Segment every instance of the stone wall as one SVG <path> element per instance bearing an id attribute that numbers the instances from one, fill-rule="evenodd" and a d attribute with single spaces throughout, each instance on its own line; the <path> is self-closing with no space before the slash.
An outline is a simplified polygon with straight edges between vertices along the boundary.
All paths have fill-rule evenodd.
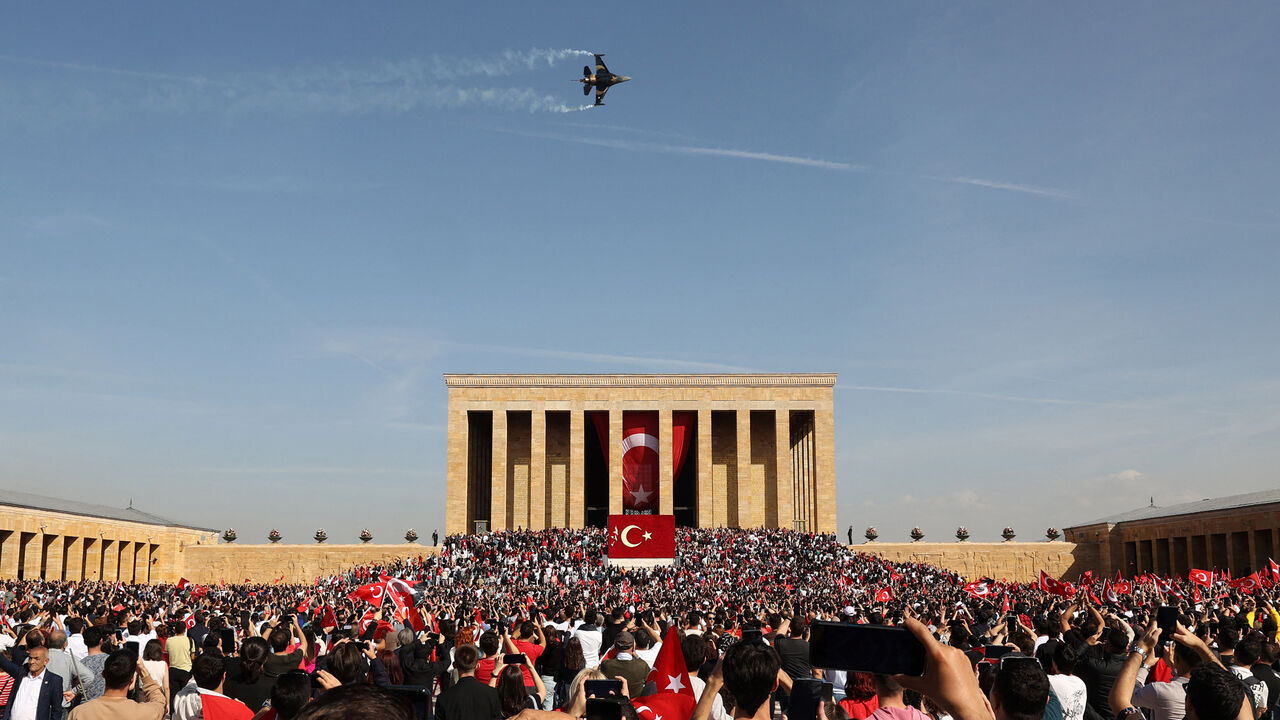
<path id="1" fill-rule="evenodd" d="M 890 543 L 874 542 L 849 546 L 855 552 L 866 552 L 897 562 L 929 563 L 952 570 L 968 578 L 988 577 L 1023 582 L 1037 580 L 1041 569 L 1056 578 L 1074 581 L 1080 573 L 1097 566 L 1097 546 L 1079 546 L 1069 542 L 1037 542 L 1002 542 Z"/>
<path id="2" fill-rule="evenodd" d="M 254 582 L 271 583 L 283 575 L 285 583 L 310 583 L 317 577 L 340 573 L 359 565 L 439 553 L 438 547 L 406 543 L 395 545 L 334 545 L 317 543 L 309 545 L 293 544 L 254 544 L 250 545 L 228 544 L 187 546 L 182 550 L 183 577 L 197 584 L 215 584 L 224 580 L 228 583 Z"/>

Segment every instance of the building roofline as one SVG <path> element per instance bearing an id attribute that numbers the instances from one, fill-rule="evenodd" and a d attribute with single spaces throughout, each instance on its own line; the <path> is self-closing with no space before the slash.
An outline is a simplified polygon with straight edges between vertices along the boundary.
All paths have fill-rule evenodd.
<path id="1" fill-rule="evenodd" d="M 1068 526 L 1063 530 L 1072 530 L 1101 525 L 1113 526 L 1172 517 L 1176 517 L 1280 503 L 1280 489 L 1204 499 L 1165 507 L 1153 506 L 1138 508 L 1131 511 Z"/>
<path id="2" fill-rule="evenodd" d="M 178 528 L 206 532 L 219 533 L 218 529 L 195 526 L 186 524 L 131 507 L 122 509 L 109 506 L 67 500 L 17 491 L 0 489 L 0 506 L 14 507 L 32 510 L 40 510 L 93 518 L 146 525 Z"/>
<path id="3" fill-rule="evenodd" d="M 562 387 L 566 388 L 581 387 L 835 387 L 837 373 L 681 373 L 659 374 L 466 374 L 444 373 L 445 385 L 450 388 Z"/>

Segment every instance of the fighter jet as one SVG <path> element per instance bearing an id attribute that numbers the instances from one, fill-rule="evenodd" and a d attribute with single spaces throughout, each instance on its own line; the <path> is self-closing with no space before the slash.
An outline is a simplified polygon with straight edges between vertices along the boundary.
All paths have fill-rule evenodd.
<path id="1" fill-rule="evenodd" d="M 583 77 L 579 80 L 583 85 L 583 95 L 589 95 L 593 86 L 595 89 L 595 107 L 604 105 L 603 98 L 611 86 L 631 80 L 628 76 L 615 75 L 610 72 L 602 59 L 604 54 L 595 54 L 596 72 L 592 74 L 590 66 L 583 66 Z"/>

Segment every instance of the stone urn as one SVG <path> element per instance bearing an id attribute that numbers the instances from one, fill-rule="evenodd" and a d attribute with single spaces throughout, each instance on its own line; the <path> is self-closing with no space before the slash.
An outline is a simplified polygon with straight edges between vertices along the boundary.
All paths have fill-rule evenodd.
<path id="1" fill-rule="evenodd" d="M 1046 530 L 1046 536 L 1047 540 L 1051 542 L 1056 540 L 1062 535 L 1056 527 L 1051 527 Z"/>
<path id="2" fill-rule="evenodd" d="M 358 536 L 362 543 L 369 543 L 373 538 L 372 534 L 366 527 Z"/>
<path id="3" fill-rule="evenodd" d="M 963 542 L 969 539 L 970 535 L 969 531 L 963 525 L 957 528 L 955 535 L 959 542 Z"/>
<path id="4" fill-rule="evenodd" d="M 228 543 L 231 543 L 235 542 L 238 536 L 236 531 L 232 528 L 228 528 L 223 534 L 223 540 Z"/>
<path id="5" fill-rule="evenodd" d="M 323 529 L 318 529 L 314 535 L 314 538 L 317 543 L 323 543 L 327 540 L 328 536 L 325 530 Z"/>
<path id="6" fill-rule="evenodd" d="M 282 538 L 281 533 L 276 529 L 272 529 L 267 536 L 268 540 L 272 543 L 278 543 Z"/>
<path id="7" fill-rule="evenodd" d="M 419 537 L 415 530 L 411 528 L 405 533 L 404 537 L 407 542 L 412 543 L 417 541 Z"/>
<path id="8" fill-rule="evenodd" d="M 864 536 L 868 542 L 874 542 L 879 536 L 878 532 L 874 526 L 867 528 L 864 533 Z"/>
<path id="9" fill-rule="evenodd" d="M 1002 532 L 1001 535 L 1006 542 L 1012 541 L 1016 537 L 1016 533 L 1012 527 L 1005 527 Z"/>
<path id="10" fill-rule="evenodd" d="M 913 527 L 910 533 L 910 538 L 911 536 L 913 542 L 918 542 L 924 538 L 924 532 L 918 527 Z"/>

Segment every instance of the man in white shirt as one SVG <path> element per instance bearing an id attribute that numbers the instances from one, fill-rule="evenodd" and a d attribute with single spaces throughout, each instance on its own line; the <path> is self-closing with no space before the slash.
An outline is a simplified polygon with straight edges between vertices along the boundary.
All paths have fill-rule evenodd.
<path id="1" fill-rule="evenodd" d="M 9 720 L 60 720 L 62 716 L 62 703 L 65 698 L 62 691 L 61 678 L 47 671 L 48 653 L 47 648 L 37 647 L 28 650 L 28 666 L 24 669 L 0 655 L 0 669 L 13 676 L 17 684 L 12 694 L 8 716 Z"/>
<path id="2" fill-rule="evenodd" d="M 578 638 L 581 645 L 587 669 L 597 667 L 600 662 L 600 649 L 602 642 L 602 633 L 596 624 L 600 619 L 600 614 L 593 611 L 588 613 L 587 622 L 577 627 L 571 636 Z"/>
<path id="3" fill-rule="evenodd" d="M 88 649 L 83 639 L 82 632 L 85 626 L 84 620 L 76 617 L 72 617 L 65 620 L 64 626 L 68 635 L 66 649 L 78 660 L 84 660 L 88 655 Z"/>

